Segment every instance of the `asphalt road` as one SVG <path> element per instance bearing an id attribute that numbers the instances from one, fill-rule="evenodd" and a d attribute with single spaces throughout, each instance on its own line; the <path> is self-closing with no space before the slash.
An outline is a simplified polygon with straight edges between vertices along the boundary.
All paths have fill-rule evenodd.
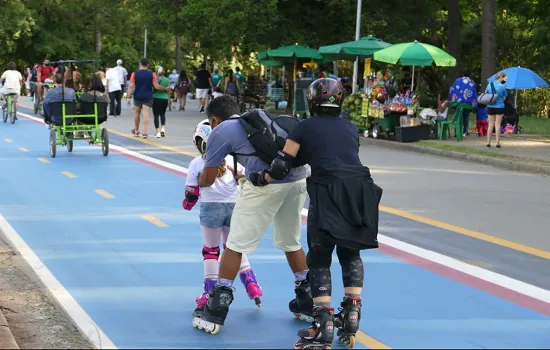
<path id="1" fill-rule="evenodd" d="M 111 132 L 112 143 L 125 148 L 106 158 L 94 147 L 79 143 L 72 154 L 60 147 L 56 159 L 49 160 L 46 127 L 23 117 L 16 125 L 0 125 L 0 168 L 11 170 L 0 175 L 3 185 L 0 212 L 14 229 L 1 228 L 11 237 L 20 237 L 19 246 L 34 252 L 59 283 L 40 277 L 64 293 L 58 299 L 85 332 L 98 332 L 103 342 L 107 338 L 119 347 L 287 347 L 293 342 L 295 331 L 304 324 L 289 321 L 286 305 L 291 295 L 284 258 L 272 247 L 269 232 L 251 261 L 266 292 L 262 310 L 251 310 L 250 300 L 237 298 L 230 317 L 220 336 L 209 337 L 188 327 L 195 297 L 200 291 L 202 268 L 197 212 L 182 212 L 180 206 L 186 166 L 197 153 L 190 138 L 195 125 L 206 116 L 199 114 L 195 101 L 190 101 L 186 112 L 168 112 L 167 138 L 134 139 L 129 133 L 133 126 L 131 110 L 124 105 L 122 117 L 109 119 L 105 125 Z M 364 295 L 367 310 L 362 323 L 360 345 L 372 348 L 442 347 L 447 348 L 546 348 L 550 342 L 550 258 L 548 178 L 505 171 L 489 167 L 431 156 L 363 146 L 360 158 L 371 168 L 375 181 L 385 189 L 382 202 L 380 250 L 363 252 L 367 277 Z M 335 264 L 332 277 L 339 281 L 339 270 Z M 23 107 L 31 104 L 23 99 L 21 112 L 30 113 Z M 274 332 L 272 324 L 280 325 L 279 331 Z"/>

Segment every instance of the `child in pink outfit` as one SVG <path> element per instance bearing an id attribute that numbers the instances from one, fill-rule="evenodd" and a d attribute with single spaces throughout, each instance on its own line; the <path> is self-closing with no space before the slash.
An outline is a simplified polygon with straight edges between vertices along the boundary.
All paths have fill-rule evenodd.
<path id="1" fill-rule="evenodd" d="M 232 156 L 228 156 L 224 165 L 218 170 L 218 176 L 212 186 L 199 189 L 198 179 L 204 167 L 203 154 L 193 159 L 189 165 L 185 191 L 185 199 L 182 204 L 185 210 L 191 210 L 200 197 L 200 222 L 204 245 L 202 252 L 204 263 L 204 291 L 196 300 L 197 307 L 194 312 L 195 318 L 202 311 L 207 301 L 207 296 L 216 283 L 218 278 L 220 250 L 220 243 L 223 242 L 224 248 L 230 231 L 231 218 L 238 194 L 238 185 L 235 179 L 232 169 L 225 164 L 233 164 Z M 262 290 L 256 281 L 256 277 L 250 266 L 247 256 L 243 254 L 239 272 L 241 281 L 244 285 L 249 298 L 254 300 L 258 306 L 261 302 Z M 197 128 L 203 141 L 196 145 L 199 151 L 204 154 L 206 139 L 210 132 L 210 127 L 203 122 Z M 239 164 L 238 173 L 244 173 L 244 168 Z"/>

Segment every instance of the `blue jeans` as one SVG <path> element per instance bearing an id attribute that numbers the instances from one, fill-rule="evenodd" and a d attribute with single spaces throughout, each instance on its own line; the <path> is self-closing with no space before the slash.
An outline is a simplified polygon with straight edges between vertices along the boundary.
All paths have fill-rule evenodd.
<path id="1" fill-rule="evenodd" d="M 464 109 L 463 112 L 463 133 L 465 134 L 469 132 L 469 120 L 470 112 L 472 112 L 468 109 Z"/>
<path id="2" fill-rule="evenodd" d="M 200 214 L 199 216 L 201 225 L 210 228 L 220 228 L 224 226 L 230 227 L 231 221 L 231 217 L 236 203 L 231 203 L 201 202 L 200 207 Z"/>
<path id="3" fill-rule="evenodd" d="M 44 121 L 47 123 L 51 122 L 50 107 L 49 103 L 43 102 L 43 105 Z"/>

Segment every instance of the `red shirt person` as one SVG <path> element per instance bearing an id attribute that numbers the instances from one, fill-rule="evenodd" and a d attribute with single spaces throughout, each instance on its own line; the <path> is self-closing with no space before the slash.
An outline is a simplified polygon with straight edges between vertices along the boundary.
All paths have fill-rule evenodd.
<path id="1" fill-rule="evenodd" d="M 53 66 L 49 66 L 49 61 L 50 60 L 46 59 L 43 61 L 43 65 L 39 66 L 37 69 L 37 80 L 43 83 L 49 76 L 55 72 L 55 68 Z"/>

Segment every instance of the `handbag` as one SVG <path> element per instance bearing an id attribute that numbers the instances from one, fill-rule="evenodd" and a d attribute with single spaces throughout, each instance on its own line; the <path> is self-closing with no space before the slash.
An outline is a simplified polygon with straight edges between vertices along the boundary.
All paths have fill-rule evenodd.
<path id="1" fill-rule="evenodd" d="M 488 105 L 492 105 L 496 102 L 498 98 L 498 94 L 496 94 L 496 91 L 493 83 L 490 84 L 492 93 L 491 94 L 487 93 L 483 93 L 479 95 L 478 100 L 478 104 L 487 106 Z"/>

